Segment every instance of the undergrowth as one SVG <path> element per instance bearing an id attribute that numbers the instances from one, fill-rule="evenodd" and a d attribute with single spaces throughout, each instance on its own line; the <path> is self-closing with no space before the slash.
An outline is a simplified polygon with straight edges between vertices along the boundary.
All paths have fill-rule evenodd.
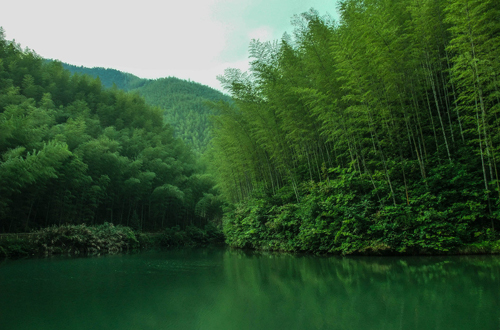
<path id="1" fill-rule="evenodd" d="M 18 237 L 14 235 L 0 240 L 0 257 L 6 257 L 13 258 L 33 256 L 45 256 L 57 254 L 63 254 L 78 255 L 83 254 L 88 255 L 116 253 L 156 247 L 185 247 L 205 246 L 211 244 L 224 244 L 224 238 L 221 231 L 215 225 L 209 224 L 202 229 L 193 226 L 189 226 L 183 230 L 179 227 L 168 228 L 159 233 L 139 233 L 128 227 L 105 223 L 97 226 L 70 225 L 53 226 L 36 231 L 25 237 Z"/>

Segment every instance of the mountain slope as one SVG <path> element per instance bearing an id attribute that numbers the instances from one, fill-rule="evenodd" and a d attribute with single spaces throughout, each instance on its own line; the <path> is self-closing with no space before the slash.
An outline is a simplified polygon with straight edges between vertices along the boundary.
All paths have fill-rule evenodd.
<path id="1" fill-rule="evenodd" d="M 205 102 L 222 100 L 229 101 L 229 97 L 216 90 L 201 84 L 172 77 L 162 78 L 153 80 L 140 78 L 136 76 L 113 69 L 80 67 L 63 63 L 64 67 L 72 73 L 83 74 L 99 78 L 104 86 L 111 87 L 115 84 L 117 88 L 127 91 L 137 92 L 146 99 L 147 104 L 161 108 L 163 112 L 164 121 L 172 126 L 175 136 L 181 138 L 196 154 L 201 154 L 205 151 L 210 140 L 210 134 L 209 117 L 213 114 L 213 110 L 206 106 Z"/>
<path id="2" fill-rule="evenodd" d="M 207 101 L 229 100 L 229 97 L 216 90 L 198 83 L 187 81 L 172 77 L 149 81 L 141 87 L 134 90 L 144 97 L 146 101 L 149 105 L 157 106 L 164 110 L 164 120 L 171 125 L 176 136 L 180 138 L 197 153 L 200 154 L 204 152 L 210 140 L 210 128 L 209 119 L 213 112 L 205 103 Z"/>
<path id="3" fill-rule="evenodd" d="M 129 73 L 125 73 L 118 70 L 112 69 L 108 69 L 100 67 L 89 68 L 81 66 L 76 66 L 65 63 L 62 63 L 63 67 L 68 70 L 72 73 L 85 74 L 95 78 L 99 77 L 103 86 L 110 88 L 114 84 L 120 89 L 127 91 L 140 87 L 150 80 L 141 78 Z"/>

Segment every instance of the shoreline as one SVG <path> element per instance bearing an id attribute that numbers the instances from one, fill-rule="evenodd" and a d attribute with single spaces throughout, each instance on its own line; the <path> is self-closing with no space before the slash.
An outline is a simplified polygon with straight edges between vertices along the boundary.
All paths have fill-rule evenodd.
<path id="1" fill-rule="evenodd" d="M 51 237 L 52 245 L 47 245 L 46 239 L 41 232 L 0 234 L 0 258 L 5 259 L 41 258 L 57 255 L 64 255 L 73 257 L 90 256 L 97 256 L 111 254 L 138 252 L 151 249 L 194 248 L 216 246 L 226 246 L 230 248 L 244 251 L 265 252 L 326 257 L 338 256 L 343 257 L 402 257 L 463 256 L 500 255 L 500 241 L 483 241 L 480 246 L 476 243 L 467 245 L 451 251 L 397 251 L 389 248 L 376 250 L 369 247 L 365 249 L 346 254 L 339 252 L 335 253 L 322 251 L 294 251 L 261 247 L 240 247 L 228 244 L 219 236 L 209 236 L 201 229 L 193 227 L 186 231 L 176 227 L 157 233 L 145 233 L 135 232 L 127 227 L 114 226 L 110 224 L 104 224 L 109 228 L 118 228 L 118 230 L 130 230 L 129 234 L 133 234 L 118 241 L 110 236 L 107 240 L 103 236 L 99 240 L 99 246 L 89 241 L 84 244 L 70 244 L 69 236 L 65 235 Z M 88 227 L 81 225 L 77 227 L 93 230 L 95 227 Z M 60 230 L 62 227 L 54 227 Z M 61 226 L 67 228 L 70 226 Z"/>
<path id="2" fill-rule="evenodd" d="M 0 258 L 12 259 L 46 257 L 54 255 L 67 255 L 74 256 L 112 254 L 137 251 L 153 248 L 198 247 L 219 244 L 223 241 L 222 233 L 212 225 L 208 225 L 203 228 L 189 226 L 184 229 L 178 227 L 168 228 L 156 233 L 147 233 L 137 232 L 128 227 L 105 224 L 88 228 L 85 224 L 77 225 L 66 225 L 50 227 L 31 233 L 0 234 Z"/>

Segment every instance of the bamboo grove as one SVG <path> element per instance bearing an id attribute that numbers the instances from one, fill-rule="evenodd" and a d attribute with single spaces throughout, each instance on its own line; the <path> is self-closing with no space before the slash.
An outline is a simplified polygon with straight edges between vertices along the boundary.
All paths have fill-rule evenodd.
<path id="1" fill-rule="evenodd" d="M 129 226 L 137 230 L 156 231 L 166 227 L 195 225 L 202 226 L 218 215 L 220 204 L 214 195 L 212 180 L 204 174 L 190 150 L 178 139 L 174 138 L 171 127 L 163 123 L 163 115 L 160 109 L 149 106 L 136 94 L 129 94 L 117 89 L 105 89 L 99 80 L 85 75 L 73 75 L 58 62 L 47 62 L 30 50 L 23 50 L 14 42 L 6 40 L 0 27 L 0 232 L 24 232 L 54 225 L 71 224 L 101 225 L 105 222 Z"/>
<path id="2" fill-rule="evenodd" d="M 212 160 L 220 187 L 227 199 L 239 204 L 226 217 L 225 230 L 229 244 L 259 248 L 351 253 L 367 250 L 410 252 L 455 251 L 460 248 L 497 240 L 495 229 L 499 228 L 500 93 L 500 2 L 493 0 L 342 0 L 339 4 L 340 20 L 336 22 L 311 10 L 293 18 L 294 33 L 274 42 L 251 41 L 250 48 L 251 59 L 249 73 L 229 68 L 219 79 L 233 98 L 233 102 L 212 104 L 221 114 L 213 118 L 214 134 Z"/>

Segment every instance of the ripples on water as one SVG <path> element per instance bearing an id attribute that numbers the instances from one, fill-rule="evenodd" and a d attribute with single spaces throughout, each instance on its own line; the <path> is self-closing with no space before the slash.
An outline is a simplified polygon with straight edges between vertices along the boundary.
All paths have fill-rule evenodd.
<path id="1" fill-rule="evenodd" d="M 443 257 L 418 257 L 406 258 L 386 257 L 330 258 L 236 251 L 221 249 L 183 250 L 83 258 L 58 258 L 6 261 L 0 264 L 0 330 L 33 329 L 42 330 L 77 329 L 177 329 L 181 330 L 200 329 L 301 329 L 500 329 L 500 260 L 499 256 Z"/>

